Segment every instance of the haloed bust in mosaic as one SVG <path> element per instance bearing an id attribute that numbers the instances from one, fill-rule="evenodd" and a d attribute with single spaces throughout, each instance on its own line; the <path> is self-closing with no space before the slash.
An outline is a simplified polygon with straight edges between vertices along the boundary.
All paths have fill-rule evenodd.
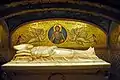
<path id="1" fill-rule="evenodd" d="M 55 26 L 51 27 L 48 33 L 48 35 L 49 39 L 52 43 L 57 44 L 63 43 L 66 39 L 67 35 L 67 33 L 65 29 L 65 28 L 60 25 L 53 25 Z"/>

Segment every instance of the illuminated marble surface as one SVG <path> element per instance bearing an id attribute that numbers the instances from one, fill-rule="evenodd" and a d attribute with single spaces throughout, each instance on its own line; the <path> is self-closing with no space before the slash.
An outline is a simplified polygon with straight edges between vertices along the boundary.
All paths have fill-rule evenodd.
<path id="1" fill-rule="evenodd" d="M 86 61 L 88 60 L 84 61 L 74 62 L 69 63 L 71 62 L 67 63 L 69 62 L 63 63 L 64 62 L 59 63 L 55 63 L 49 62 L 50 63 L 43 62 L 45 63 L 31 62 L 29 63 L 25 62 L 21 63 L 23 62 L 9 62 L 3 65 L 2 66 L 3 69 L 11 69 L 16 70 L 17 68 L 17 70 L 32 69 L 40 69 L 38 70 L 45 69 L 87 69 L 102 68 L 109 68 L 110 67 L 110 63 L 104 61 L 100 59 L 98 60 L 100 61 L 96 60 L 98 61 L 93 60 L 95 61 Z"/>

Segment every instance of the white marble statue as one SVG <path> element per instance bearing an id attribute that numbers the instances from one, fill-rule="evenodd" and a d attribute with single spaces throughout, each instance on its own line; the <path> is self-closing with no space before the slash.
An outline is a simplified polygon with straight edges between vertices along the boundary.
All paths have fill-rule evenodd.
<path id="1" fill-rule="evenodd" d="M 21 59 L 19 60 L 23 59 L 23 60 L 29 57 L 29 60 L 33 61 L 31 60 L 35 60 L 34 61 L 36 60 L 41 61 L 74 61 L 74 60 L 78 61 L 78 59 L 98 59 L 98 58 L 95 54 L 94 48 L 90 47 L 86 50 L 77 50 L 71 49 L 59 48 L 56 46 L 38 46 L 34 47 L 33 45 L 29 44 L 22 44 L 14 46 L 14 50 L 15 49 L 17 50 L 16 54 L 17 53 L 14 58 L 14 60 L 18 60 Z M 15 59 L 17 58 L 19 57 L 19 59 Z"/>

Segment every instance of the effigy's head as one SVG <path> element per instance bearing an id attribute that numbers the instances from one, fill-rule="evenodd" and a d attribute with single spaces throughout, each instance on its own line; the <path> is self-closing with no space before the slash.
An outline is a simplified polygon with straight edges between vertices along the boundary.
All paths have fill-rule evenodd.
<path id="1" fill-rule="evenodd" d="M 31 44 L 22 44 L 18 45 L 15 45 L 13 48 L 16 50 L 28 50 L 33 48 L 34 46 Z"/>

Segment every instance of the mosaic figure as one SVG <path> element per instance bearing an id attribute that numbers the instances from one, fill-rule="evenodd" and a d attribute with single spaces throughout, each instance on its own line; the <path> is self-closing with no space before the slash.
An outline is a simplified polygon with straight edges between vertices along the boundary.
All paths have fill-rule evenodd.
<path id="1" fill-rule="evenodd" d="M 92 45 L 97 44 L 96 35 L 94 34 L 89 34 L 86 30 L 85 32 L 84 28 L 74 28 L 70 30 L 69 33 L 70 36 L 69 39 L 71 42 L 76 42 L 78 44 L 83 46 L 87 43 Z"/>
<path id="2" fill-rule="evenodd" d="M 54 31 L 52 32 L 50 38 L 48 39 L 52 40 L 50 41 L 56 44 L 59 44 L 64 42 L 65 41 L 65 37 L 62 31 L 62 29 L 63 29 L 61 25 L 55 25 L 53 28 Z"/>

